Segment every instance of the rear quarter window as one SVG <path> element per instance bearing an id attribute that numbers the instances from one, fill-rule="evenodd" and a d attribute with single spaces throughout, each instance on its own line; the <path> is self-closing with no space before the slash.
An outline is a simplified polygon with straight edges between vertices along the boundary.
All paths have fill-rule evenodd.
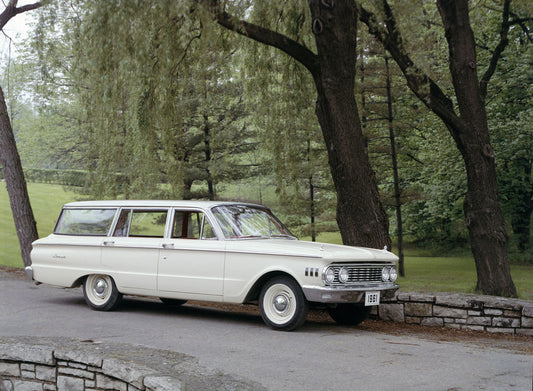
<path id="1" fill-rule="evenodd" d="M 73 235 L 85 235 L 104 236 L 108 234 L 116 212 L 116 209 L 63 209 L 57 223 L 54 233 L 58 234 Z"/>

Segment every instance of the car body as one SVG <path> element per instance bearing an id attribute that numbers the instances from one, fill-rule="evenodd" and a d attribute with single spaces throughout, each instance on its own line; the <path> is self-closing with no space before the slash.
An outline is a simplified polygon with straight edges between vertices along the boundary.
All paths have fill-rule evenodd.
<path id="1" fill-rule="evenodd" d="M 372 305 L 378 305 L 381 297 L 392 294 L 398 287 L 395 283 L 397 257 L 386 249 L 381 250 L 303 241 L 297 240 L 268 209 L 260 205 L 236 202 L 196 201 L 154 201 L 115 200 L 111 201 L 84 201 L 65 204 L 52 234 L 33 243 L 32 265 L 25 270 L 36 282 L 62 287 L 83 286 L 83 294 L 88 305 L 94 310 L 113 310 L 119 303 L 123 295 L 154 296 L 169 304 L 180 305 L 190 300 L 230 303 L 253 303 L 259 305 L 263 319 L 272 329 L 291 330 L 303 325 L 310 306 L 327 307 L 331 316 L 339 323 L 356 324 L 364 319 Z"/>

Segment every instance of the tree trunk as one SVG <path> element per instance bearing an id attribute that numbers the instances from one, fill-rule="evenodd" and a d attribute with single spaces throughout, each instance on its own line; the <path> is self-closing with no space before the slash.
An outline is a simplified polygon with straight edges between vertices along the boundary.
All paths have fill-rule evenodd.
<path id="1" fill-rule="evenodd" d="M 531 179 L 532 169 L 532 163 L 529 159 L 522 157 L 517 157 L 513 161 L 506 165 L 505 172 L 504 186 L 508 188 L 507 192 L 507 196 L 512 198 L 511 206 L 509 212 L 513 235 L 516 240 L 517 249 L 523 253 L 531 253 L 530 237 L 531 237 L 530 227 L 533 210 L 533 183 Z M 517 180 L 521 180 L 521 185 L 512 186 Z"/>
<path id="2" fill-rule="evenodd" d="M 494 155 L 490 142 L 486 111 L 477 76 L 475 45 L 473 33 L 470 27 L 468 4 L 467 0 L 438 0 L 437 4 L 441 15 L 449 47 L 450 69 L 461 118 L 459 126 L 447 125 L 464 159 L 467 173 L 467 191 L 464 203 L 464 210 L 476 266 L 478 280 L 476 289 L 487 294 L 507 296 L 517 296 L 517 292 L 511 277 L 507 247 L 507 235 L 505 223 L 498 199 L 498 191 Z"/>
<path id="3" fill-rule="evenodd" d="M 309 138 L 307 141 L 307 161 L 309 172 L 308 185 L 309 183 L 309 196 L 310 202 L 309 206 L 310 218 L 310 223 L 311 241 L 316 243 L 316 234 L 315 217 L 316 211 L 314 195 L 315 197 L 315 191 L 313 181 L 313 177 L 311 173 L 311 141 Z"/>
<path id="4" fill-rule="evenodd" d="M 204 122 L 203 121 L 204 143 L 204 149 L 206 173 L 207 177 L 206 179 L 208 187 L 208 196 L 209 200 L 215 200 L 214 183 L 210 170 L 211 158 L 212 152 L 210 142 L 210 130 L 208 121 L 208 117 L 205 113 L 203 116 Z"/>
<path id="5" fill-rule="evenodd" d="M 504 219 L 499 205 L 494 157 L 489 138 L 487 119 L 482 93 L 477 77 L 476 65 L 475 42 L 470 26 L 467 0 L 438 0 L 437 4 L 443 21 L 450 54 L 450 71 L 460 112 L 460 117 L 455 113 L 453 103 L 432 79 L 413 63 L 403 44 L 403 38 L 387 0 L 381 0 L 380 5 L 384 12 L 384 24 L 376 16 L 359 5 L 360 17 L 375 37 L 379 39 L 392 56 L 403 72 L 409 87 L 418 98 L 444 122 L 462 155 L 467 173 L 467 192 L 464 205 L 466 224 L 468 228 L 478 277 L 477 290 L 490 295 L 516 296 L 517 292 L 511 277 L 507 248 L 507 237 Z M 489 76 L 483 82 L 488 83 Z"/>
<path id="6" fill-rule="evenodd" d="M 31 206 L 20 159 L 17 149 L 16 144 L 5 101 L 3 91 L 0 87 L 0 161 L 3 167 L 7 190 L 9 197 L 15 225 L 21 249 L 22 259 L 25 267 L 31 264 L 30 254 L 32 247 L 32 242 L 38 239 L 38 233 L 36 224 Z"/>
<path id="7" fill-rule="evenodd" d="M 223 3 L 216 0 L 199 1 L 208 6 L 220 25 L 237 33 L 265 44 L 278 48 L 305 66 L 313 76 L 317 90 L 316 112 L 328 151 L 329 164 L 337 194 L 337 220 L 343 241 L 346 245 L 359 245 L 378 248 L 386 246 L 390 249 L 391 241 L 388 232 L 388 220 L 380 201 L 375 176 L 368 159 L 354 92 L 357 28 L 357 10 L 356 3 L 349 1 L 319 0 L 310 0 L 309 5 L 313 19 L 312 25 L 317 47 L 317 54 L 295 41 L 279 33 L 239 19 L 225 12 Z"/>
<path id="8" fill-rule="evenodd" d="M 370 165 L 361 128 L 361 124 L 355 99 L 355 87 L 357 23 L 357 7 L 351 2 L 315 1 L 309 2 L 313 20 L 312 24 L 318 51 L 318 71 L 313 74 L 317 90 L 316 114 L 320 123 L 327 148 L 330 168 L 337 195 L 337 220 L 344 243 L 350 245 L 360 245 L 378 248 L 386 247 L 391 248 L 391 240 L 388 233 L 388 220 L 380 201 L 375 175 Z"/>
<path id="9" fill-rule="evenodd" d="M 391 78 L 387 54 L 384 55 L 386 74 L 387 108 L 388 119 L 389 137 L 391 148 L 391 159 L 393 175 L 395 207 L 397 224 L 398 259 L 399 257 L 398 266 L 399 275 L 405 278 L 405 268 L 403 242 L 403 231 L 402 208 L 401 192 L 399 176 L 397 147 L 394 126 Z"/>

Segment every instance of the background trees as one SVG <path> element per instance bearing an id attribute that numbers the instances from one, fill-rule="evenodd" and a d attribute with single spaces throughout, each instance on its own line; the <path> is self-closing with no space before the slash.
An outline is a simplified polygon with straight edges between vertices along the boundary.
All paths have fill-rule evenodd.
<path id="1" fill-rule="evenodd" d="M 474 35 L 471 28 L 468 2 L 437 1 L 437 4 L 444 30 L 448 48 L 450 76 L 453 84 L 453 95 L 457 103 L 458 115 L 455 111 L 454 103 L 428 73 L 411 59 L 393 10 L 387 1 L 382 0 L 376 13 L 360 7 L 361 20 L 368 25 L 370 32 L 380 40 L 401 68 L 410 88 L 416 96 L 444 122 L 464 160 L 467 176 L 467 189 L 463 205 L 472 248 L 478 273 L 477 289 L 487 293 L 516 296 L 516 291 L 510 275 L 507 248 L 507 236 L 504 219 L 499 205 L 493 149 L 490 142 L 485 104 L 486 86 L 493 74 L 493 70 L 507 43 L 506 36 L 509 25 L 509 2 L 504 3 L 500 40 L 491 59 L 490 65 L 479 82 L 477 72 L 477 60 Z"/>
<path id="2" fill-rule="evenodd" d="M 37 65 L 32 81 L 34 99 L 25 116 L 14 119 L 23 163 L 28 167 L 80 168 L 89 171 L 86 191 L 94 197 L 239 197 L 258 202 L 269 200 L 267 188 L 275 187 L 279 206 L 299 232 L 312 235 L 315 229 L 325 230 L 334 225 L 335 207 L 344 242 L 380 246 L 389 242 L 385 210 L 389 213 L 395 238 L 400 224 L 392 206 L 399 200 L 407 240 L 446 249 L 472 242 L 474 249 L 500 242 L 498 250 L 487 250 L 491 258 L 506 261 L 505 227 L 496 202 L 495 178 L 499 182 L 502 210 L 512 236 L 513 259 L 527 260 L 530 253 L 532 136 L 528 124 L 531 113 L 531 19 L 524 1 L 506 2 L 508 9 L 491 2 L 476 2 L 448 16 L 452 3 L 440 2 L 442 15 L 432 2 L 356 2 L 341 5 L 337 2 L 232 2 L 201 1 L 115 2 L 58 0 L 40 9 L 34 51 L 19 62 Z M 475 105 L 459 100 L 461 73 L 449 67 L 449 53 L 455 20 L 468 15 L 473 34 L 469 43 L 471 58 L 474 43 L 476 50 L 468 91 L 475 91 L 479 111 L 468 113 Z M 467 215 L 489 200 L 492 219 L 470 238 L 461 205 L 467 199 Z M 388 116 L 383 46 L 381 40 L 398 63 L 389 61 L 392 116 Z M 391 159 L 390 129 L 394 129 L 399 191 L 395 190 Z M 474 142 L 466 138 L 478 125 L 466 122 L 482 109 L 487 112 Z M 486 171 L 489 185 L 474 182 L 480 166 Z M 483 153 L 485 145 L 493 145 L 495 166 Z M 238 181 L 255 194 L 230 191 Z M 471 153 L 483 163 L 470 171 L 464 170 L 472 161 Z M 356 23 L 358 15 L 369 26 L 370 34 Z M 10 103 L 20 100 L 20 95 L 9 97 Z M 489 275 L 503 274 L 497 267 Z M 479 253 L 477 259 L 490 257 Z"/>
<path id="3" fill-rule="evenodd" d="M 23 171 L 7 107 L 3 90 L 0 87 L 0 159 L 10 200 L 10 203 L 20 244 L 23 261 L 25 266 L 31 263 L 30 255 L 31 249 L 31 243 L 38 238 L 37 228 L 31 207 L 28 195 Z M 41 6 L 40 2 L 17 7 L 18 0 L 10 0 L 6 7 L 0 15 L 0 31 L 14 17 L 19 14 L 33 10 Z"/>

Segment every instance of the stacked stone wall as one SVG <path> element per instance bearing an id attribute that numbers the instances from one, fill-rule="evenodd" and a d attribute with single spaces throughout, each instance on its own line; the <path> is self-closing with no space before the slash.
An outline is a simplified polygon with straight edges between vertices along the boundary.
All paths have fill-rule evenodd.
<path id="1" fill-rule="evenodd" d="M 63 351 L 44 346 L 35 346 L 24 344 L 4 344 L 0 353 L 0 391 L 99 391 L 106 390 L 129 391 L 148 391 L 181 390 L 181 382 L 177 379 L 160 375 L 149 369 L 124 361 L 112 358 L 103 359 L 97 355 L 87 354 L 80 351 Z"/>
<path id="2" fill-rule="evenodd" d="M 79 340 L 59 337 L 46 338 L 18 336 L 20 337 L 0 337 L 0 391 L 100 391 L 104 390 L 127 391 L 155 391 L 208 390 L 230 391 L 239 390 L 266 390 L 263 386 L 255 382 L 239 378 L 199 365 L 196 358 L 177 352 L 150 348 L 146 346 L 108 341 Z"/>
<path id="3" fill-rule="evenodd" d="M 374 316 L 382 320 L 427 326 L 445 327 L 463 330 L 471 330 L 529 336 L 533 336 L 533 302 L 529 301 L 488 296 L 463 294 L 435 293 L 419 293 L 397 292 L 393 299 L 383 300 L 379 307 L 373 311 Z"/>

